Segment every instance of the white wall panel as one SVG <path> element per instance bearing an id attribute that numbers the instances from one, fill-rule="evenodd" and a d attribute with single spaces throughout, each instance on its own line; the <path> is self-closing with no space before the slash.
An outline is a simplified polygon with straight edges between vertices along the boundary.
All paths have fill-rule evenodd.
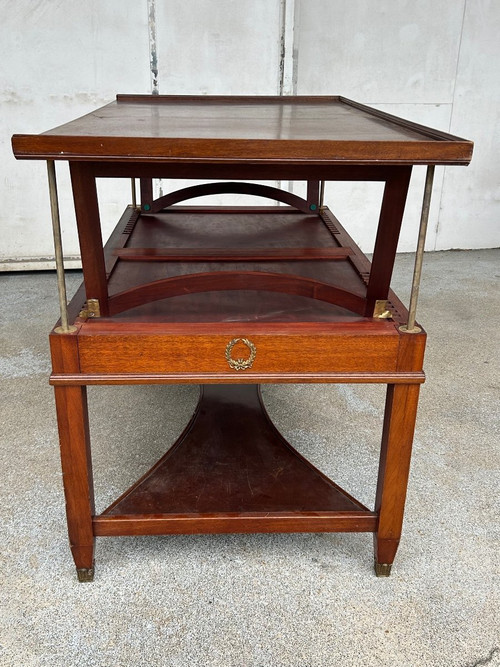
<path id="1" fill-rule="evenodd" d="M 459 50 L 464 0 L 441 1 L 429 0 L 387 0 L 375 3 L 368 0 L 300 0 L 296 44 L 298 59 L 298 94 L 341 94 L 368 103 L 443 103 L 452 101 L 457 58 Z"/>
<path id="2" fill-rule="evenodd" d="M 11 153 L 10 138 L 13 133 L 38 133 L 68 121 L 114 99 L 116 92 L 149 92 L 149 55 L 146 0 L 123 0 L 75 2 L 17 0 L 11 3 L 4 2 L 0 27 L 0 140 L 2 197 L 0 262 L 10 259 L 28 258 L 39 259 L 53 256 L 45 164 L 31 161 L 16 161 Z M 70 188 L 66 165 L 61 165 L 57 172 L 61 175 L 59 186 L 65 255 L 79 254 Z M 108 182 L 101 188 L 107 202 L 103 212 L 104 236 L 116 222 L 118 211 L 123 208 L 123 197 L 130 192 L 114 182 Z"/>
<path id="3" fill-rule="evenodd" d="M 500 130 L 500 4 L 497 0 L 467 0 L 460 57 L 458 65 L 452 120 L 452 131 L 475 141 L 474 157 L 468 169 L 446 169 L 437 244 L 437 249 L 500 247 L 500 181 L 499 172 Z"/>
<path id="4" fill-rule="evenodd" d="M 280 51 L 280 0 L 218 0 L 214 2 L 195 0 L 170 0 L 156 3 L 156 19 L 159 91 L 163 94 L 278 94 Z"/>

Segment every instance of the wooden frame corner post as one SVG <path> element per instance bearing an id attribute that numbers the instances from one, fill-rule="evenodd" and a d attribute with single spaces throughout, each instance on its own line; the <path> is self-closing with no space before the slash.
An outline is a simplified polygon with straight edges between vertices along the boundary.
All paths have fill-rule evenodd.
<path id="1" fill-rule="evenodd" d="M 388 576 L 398 548 L 401 535 L 408 480 L 420 385 L 416 384 L 389 384 L 387 391 L 375 507 L 378 517 L 377 531 L 374 535 L 375 559 L 375 571 L 378 576 Z"/>

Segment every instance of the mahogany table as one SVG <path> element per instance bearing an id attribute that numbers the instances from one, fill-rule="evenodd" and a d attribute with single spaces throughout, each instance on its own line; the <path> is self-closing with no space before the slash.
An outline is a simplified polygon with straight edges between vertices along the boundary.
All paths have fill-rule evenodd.
<path id="1" fill-rule="evenodd" d="M 48 160 L 48 166 L 62 318 L 50 335 L 55 393 L 70 545 L 80 581 L 93 580 L 95 536 L 189 533 L 370 531 L 375 535 L 375 573 L 388 576 L 400 539 L 425 344 L 425 333 L 414 320 L 434 164 L 467 165 L 473 152 L 471 142 L 376 111 L 341 97 L 180 97 L 119 95 L 113 103 L 42 135 L 14 135 L 13 147 L 16 158 Z M 291 447 L 274 427 L 261 402 L 259 384 L 276 382 L 385 383 L 387 390 L 376 497 L 370 510 L 325 476 Z M 103 512 L 95 514 L 86 385 L 201 383 L 200 404 L 183 434 L 156 465 Z M 371 264 L 323 202 L 324 181 L 380 181 L 384 187 L 374 251 Z M 406 309 L 389 287 L 411 172 L 414 164 L 429 165 L 410 309 Z M 85 282 L 66 307 L 54 160 L 69 161 Z M 133 178 L 132 199 L 103 249 L 95 178 Z M 185 206 L 185 200 L 223 192 L 258 195 L 283 205 L 235 207 Z M 152 179 L 221 179 L 225 182 L 196 185 L 154 199 Z M 307 181 L 305 198 L 273 187 L 248 183 L 247 179 Z M 140 179 L 140 206 L 135 200 L 135 179 Z"/>

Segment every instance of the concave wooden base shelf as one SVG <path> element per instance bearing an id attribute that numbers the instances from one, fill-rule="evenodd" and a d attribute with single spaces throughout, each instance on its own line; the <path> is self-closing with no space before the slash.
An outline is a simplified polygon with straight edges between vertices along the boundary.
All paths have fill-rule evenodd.
<path id="1" fill-rule="evenodd" d="M 179 439 L 154 467 L 99 516 L 94 518 L 95 535 L 153 534 L 221 532 L 275 532 L 376 531 L 377 516 L 331 481 L 290 446 L 273 425 L 263 406 L 258 385 L 205 385 L 193 418 Z"/>

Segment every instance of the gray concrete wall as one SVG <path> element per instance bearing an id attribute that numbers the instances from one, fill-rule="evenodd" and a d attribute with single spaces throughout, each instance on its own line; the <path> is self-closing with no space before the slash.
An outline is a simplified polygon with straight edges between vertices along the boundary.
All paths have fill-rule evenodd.
<path id="1" fill-rule="evenodd" d="M 0 269 L 47 267 L 52 250 L 45 164 L 15 161 L 10 150 L 10 134 L 17 132 L 40 132 L 83 114 L 113 99 L 116 93 L 150 93 L 153 89 L 165 94 L 341 94 L 388 111 L 474 140 L 477 147 L 470 168 L 438 168 L 427 249 L 499 247 L 500 193 L 495 165 L 500 136 L 500 79 L 497 74 L 499 55 L 500 3 L 493 0 L 386 0 L 382 3 L 359 0 L 114 0 L 65 1 L 3 0 L 0 28 L 0 177 L 2 200 L 0 219 Z M 371 249 L 380 200 L 379 185 L 329 184 L 326 199 L 365 251 Z M 104 230 L 107 235 L 130 196 L 128 182 L 107 181 L 100 184 Z M 79 255 L 67 168 L 58 166 L 66 256 Z M 405 251 L 414 249 L 424 170 L 416 167 L 399 249 Z M 284 183 L 299 192 L 303 185 Z"/>

